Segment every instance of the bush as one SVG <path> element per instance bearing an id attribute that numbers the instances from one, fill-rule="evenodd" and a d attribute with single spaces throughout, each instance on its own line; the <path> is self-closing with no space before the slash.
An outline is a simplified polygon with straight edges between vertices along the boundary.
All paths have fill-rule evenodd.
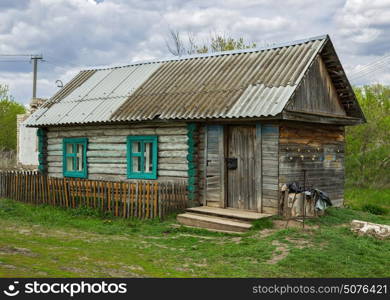
<path id="1" fill-rule="evenodd" d="M 378 205 L 372 204 L 366 204 L 362 206 L 362 210 L 366 212 L 368 212 L 372 214 L 379 215 L 383 215 L 387 214 L 387 209 L 384 208 Z"/>
<path id="2" fill-rule="evenodd" d="M 13 97 L 9 94 L 8 87 L 4 85 L 0 84 L 0 150 L 16 150 L 16 123 L 17 115 L 25 113 L 25 109 L 23 105 L 18 103 L 14 101 Z"/>
<path id="3" fill-rule="evenodd" d="M 364 114 L 368 123 L 355 126 L 350 126 L 346 127 L 346 156 L 345 160 L 346 174 L 346 178 L 348 186 L 384 188 L 390 187 L 390 137 L 389 133 L 390 129 L 390 86 L 376 85 L 365 86 L 360 88 L 355 88 L 355 93 Z"/>

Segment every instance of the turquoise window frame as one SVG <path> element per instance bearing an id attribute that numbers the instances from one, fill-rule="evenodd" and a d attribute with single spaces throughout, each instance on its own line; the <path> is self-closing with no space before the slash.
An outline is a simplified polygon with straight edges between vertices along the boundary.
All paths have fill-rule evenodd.
<path id="1" fill-rule="evenodd" d="M 158 154 L 158 136 L 127 136 L 127 175 L 128 179 L 157 179 Z M 152 172 L 144 173 L 145 162 L 145 143 L 152 143 Z M 133 158 L 135 157 L 140 158 L 140 162 L 141 170 L 140 172 L 133 172 Z M 140 142 L 140 152 L 133 152 L 132 145 L 133 142 Z"/>
<path id="2" fill-rule="evenodd" d="M 87 163 L 87 151 L 88 139 L 86 138 L 64 138 L 63 141 L 63 176 L 66 177 L 87 178 L 88 176 Z M 71 157 L 76 158 L 77 154 L 76 148 L 79 144 L 83 145 L 82 163 L 83 165 L 82 171 L 79 171 L 67 170 L 67 164 L 66 162 L 68 157 Z M 73 153 L 67 153 L 67 145 L 70 145 L 68 144 L 72 144 Z M 76 159 L 73 159 L 74 169 L 76 169 Z"/>

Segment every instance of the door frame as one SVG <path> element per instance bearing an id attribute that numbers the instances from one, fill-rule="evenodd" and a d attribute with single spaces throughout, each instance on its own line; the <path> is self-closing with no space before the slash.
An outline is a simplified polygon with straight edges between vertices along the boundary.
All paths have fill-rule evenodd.
<path id="1" fill-rule="evenodd" d="M 221 124 L 217 124 L 222 126 L 222 135 L 223 133 L 222 141 L 219 145 L 219 156 L 222 161 L 220 172 L 221 172 L 221 191 L 220 208 L 228 208 L 228 175 L 226 163 L 226 157 L 228 157 L 228 126 L 241 126 L 255 125 L 256 129 L 255 130 L 256 133 L 255 138 L 255 169 L 256 181 L 255 179 L 256 190 L 255 188 L 257 203 L 257 212 L 261 213 L 263 211 L 262 190 L 262 184 L 263 186 L 262 177 L 262 124 L 259 122 L 236 122 L 238 123 Z M 216 123 L 205 123 L 205 147 L 204 152 L 205 158 L 205 171 L 207 168 L 206 164 L 207 160 L 207 126 Z M 203 200 L 204 205 L 207 205 L 207 185 L 206 178 L 204 178 L 205 188 L 205 196 Z M 206 177 L 206 171 L 205 174 Z"/>
<path id="2" fill-rule="evenodd" d="M 255 185 L 254 196 L 256 200 L 257 206 L 255 210 L 249 210 L 241 209 L 247 211 L 251 211 L 262 212 L 262 145 L 261 141 L 262 139 L 261 132 L 262 130 L 260 122 L 254 123 L 245 123 L 231 124 L 224 126 L 224 187 L 225 191 L 224 204 L 224 208 L 229 208 L 228 204 L 229 200 L 229 187 L 228 172 L 227 168 L 226 159 L 229 154 L 229 133 L 230 127 L 249 126 L 253 126 L 255 130 L 254 152 L 255 164 L 254 168 L 255 180 Z"/>

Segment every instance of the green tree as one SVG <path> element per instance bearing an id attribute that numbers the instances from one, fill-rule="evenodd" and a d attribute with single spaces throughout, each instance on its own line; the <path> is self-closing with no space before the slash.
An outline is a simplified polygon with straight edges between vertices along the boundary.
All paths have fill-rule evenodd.
<path id="1" fill-rule="evenodd" d="M 170 29 L 169 32 L 168 37 L 166 40 L 166 45 L 170 53 L 176 56 L 188 55 L 192 54 L 201 53 L 207 53 L 224 51 L 244 49 L 252 48 L 256 47 L 256 43 L 252 42 L 247 42 L 243 37 L 235 38 L 227 34 L 220 34 L 218 33 L 210 34 L 210 36 L 204 43 L 200 43 L 193 32 L 188 32 L 185 34 L 177 30 Z"/>
<path id="2" fill-rule="evenodd" d="M 222 35 L 216 34 L 215 35 L 211 37 L 209 43 L 205 44 L 201 47 L 200 48 L 196 48 L 197 53 L 202 53 L 217 52 L 235 50 L 247 49 L 256 47 L 256 43 L 253 42 L 249 43 L 245 41 L 242 37 L 235 39 L 232 37 L 226 35 Z"/>
<path id="3" fill-rule="evenodd" d="M 347 183 L 351 185 L 378 187 L 390 187 L 390 87 L 381 85 L 372 85 L 359 88 L 355 88 L 355 93 L 367 120 L 367 124 L 363 124 L 358 126 L 347 127 L 346 132 L 346 172 Z"/>
<path id="4" fill-rule="evenodd" d="M 9 93 L 8 85 L 0 85 L 0 150 L 16 150 L 16 115 L 25 113 L 25 109 L 23 105 L 17 103 Z"/>

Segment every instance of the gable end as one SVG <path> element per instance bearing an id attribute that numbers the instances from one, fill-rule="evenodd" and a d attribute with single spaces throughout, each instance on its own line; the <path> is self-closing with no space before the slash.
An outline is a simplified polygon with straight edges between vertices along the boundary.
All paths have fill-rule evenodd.
<path id="1" fill-rule="evenodd" d="M 325 64 L 321 57 L 322 56 L 317 56 L 313 63 L 308 70 L 306 74 L 291 100 L 287 105 L 285 109 L 289 111 L 331 115 L 340 116 L 348 116 L 342 105 L 337 91 L 328 72 Z"/>

